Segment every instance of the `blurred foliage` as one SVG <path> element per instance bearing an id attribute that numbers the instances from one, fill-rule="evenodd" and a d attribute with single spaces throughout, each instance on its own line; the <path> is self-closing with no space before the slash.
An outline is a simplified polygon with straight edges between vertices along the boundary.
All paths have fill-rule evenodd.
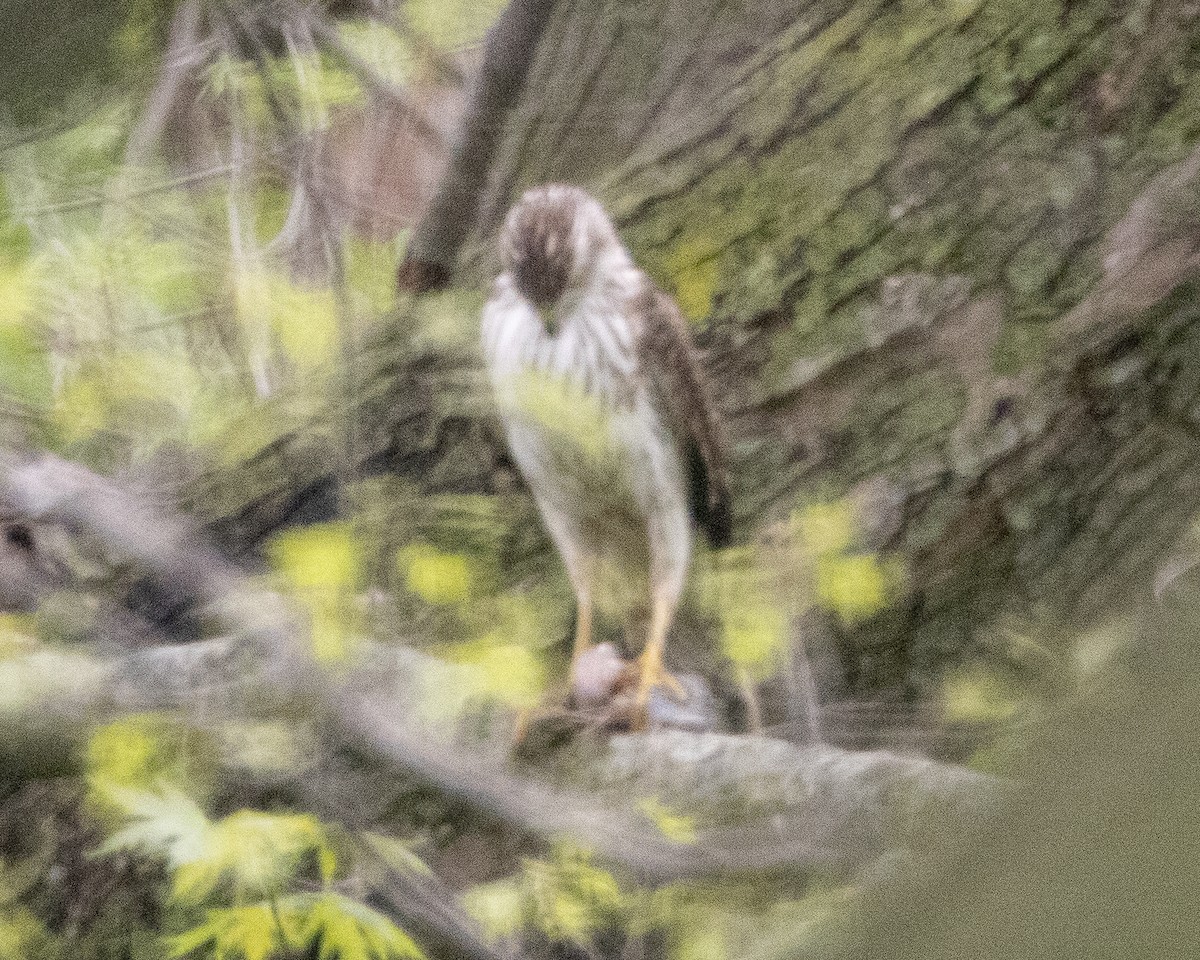
<path id="1" fill-rule="evenodd" d="M 456 48 L 480 42 L 489 26 L 505 6 L 505 0 L 408 0 L 405 6 L 405 12 L 415 30 L 429 38 L 432 43 L 445 48 Z"/>
<path id="2" fill-rule="evenodd" d="M 302 370 L 311 369 L 331 360 L 338 346 L 338 322 L 333 294 L 329 289 L 304 289 L 282 275 L 268 271 L 247 271 L 238 276 L 236 283 L 237 310 L 247 318 L 266 319 L 269 328 L 276 336 L 285 354 Z"/>
<path id="3" fill-rule="evenodd" d="M 33 958 L 58 956 L 53 939 L 42 922 L 28 910 L 19 906 L 0 905 L 0 960 L 33 960 Z"/>
<path id="4" fill-rule="evenodd" d="M 9 0 L 0 14 L 0 292 L 0 445 L 52 449 L 107 472 L 150 476 L 224 470 L 275 452 L 274 440 L 289 431 L 328 429 L 350 448 L 354 427 L 343 389 L 364 341 L 388 331 L 399 379 L 413 357 L 472 356 L 482 293 L 453 289 L 407 305 L 396 330 L 393 271 L 403 244 L 324 236 L 316 270 L 299 249 L 292 215 L 312 199 L 290 162 L 370 99 L 370 86 L 344 55 L 287 45 L 268 23 L 255 46 L 212 32 L 196 94 L 216 142 L 211 168 L 158 157 L 129 169 L 122 162 L 162 63 L 172 3 Z M 769 957 L 818 956 L 849 943 L 845 956 L 1170 956 L 1168 937 L 1146 919 L 1157 905 L 1185 924 L 1194 916 L 1192 767 L 1170 751 L 1194 740 L 1194 628 L 1184 615 L 1134 644 L 1127 624 L 1046 631 L 1018 623 L 981 658 L 938 678 L 937 723 L 1002 730 L 970 763 L 1032 784 L 976 850 L 971 825 L 935 823 L 960 842 L 913 903 L 884 880 L 783 876 L 640 890 L 576 845 L 510 856 L 503 878 L 471 884 L 463 900 L 491 938 L 595 955 L 617 934 L 641 939 L 672 960 L 725 960 L 759 948 Z M 44 830 L 68 867 L 102 864 L 114 904 L 78 926 L 47 891 L 49 873 L 77 875 L 29 847 L 28 829 L 0 845 L 0 960 L 319 957 L 323 960 L 421 956 L 410 935 L 365 902 L 366 846 L 397 870 L 429 870 L 407 839 L 221 794 L 222 773 L 292 771 L 311 754 L 310 732 L 279 720 L 216 722 L 206 730 L 149 713 L 96 729 L 85 747 L 86 783 L 61 785 L 84 824 L 48 819 Z M 348 468 L 338 484 L 339 519 L 281 531 L 267 546 L 262 574 L 304 612 L 317 661 L 353 667 L 367 636 L 417 647 L 429 660 L 405 704 L 418 722 L 458 735 L 477 716 L 510 718 L 562 691 L 573 615 L 571 591 L 526 498 L 498 478 L 487 492 L 450 484 L 435 494 L 393 478 L 363 478 Z M 836 325 L 859 328 L 858 299 L 877 273 L 914 258 L 930 269 L 978 254 L 948 247 L 943 221 L 886 236 L 888 266 L 848 262 L 878 218 L 876 188 L 847 199 L 843 174 L 817 170 L 828 144 L 797 139 L 780 162 L 750 176 L 734 162 L 682 197 L 678 225 L 652 265 L 697 324 L 720 307 L 743 319 L 763 315 L 787 285 L 805 291 L 784 319 L 782 362 L 837 339 Z M 850 629 L 887 614 L 908 576 L 897 558 L 868 548 L 852 500 L 791 501 L 747 543 L 699 556 L 682 628 L 721 653 L 713 670 L 750 687 L 772 680 L 792 660 L 800 621 L 813 614 Z M 390 85 L 417 83 L 438 72 L 438 56 L 479 42 L 503 0 L 408 0 L 392 24 L 351 16 L 334 25 L 347 50 Z M 17 708 L 97 671 L 67 644 L 86 636 L 97 599 L 62 591 L 33 615 L 0 617 L 0 706 Z M 588 464 L 597 504 L 614 485 L 614 425 L 595 404 L 548 377 L 526 377 L 510 386 L 510 411 L 553 434 L 554 456 Z M 989 110 L 1011 102 L 1016 86 L 1062 56 L 1058 35 L 1045 49 L 1023 41 L 995 85 L 981 84 L 970 95 Z M 633 815 L 683 847 L 700 841 L 694 812 L 639 794 L 625 797 Z M 446 419 L 480 419 L 491 409 L 478 381 L 456 370 L 429 400 Z M 764 204 L 768 223 L 804 239 L 804 286 L 757 240 L 753 257 L 743 247 Z M 928 39 L 922 4 L 897 12 L 898 36 L 870 39 L 868 62 L 906 57 Z M 1037 300 L 1056 261 L 1031 249 L 1004 260 L 1004 283 L 1023 300 Z M 1003 24 L 1051 15 L 1031 3 L 962 1 L 935 12 L 954 24 L 988 13 Z M 635 604 L 607 585 L 598 598 L 604 634 Z M 1064 203 L 1086 188 L 1087 165 L 1047 174 Z M 852 164 L 866 169 L 890 141 L 891 111 L 881 109 L 874 146 Z M 811 202 L 774 210 L 800 169 Z M 1001 352 L 1035 355 L 1045 346 L 1036 331 Z M 818 52 L 806 49 L 780 69 L 807 75 Z M 1115 918 L 1147 933 L 1142 942 L 1123 942 Z M 462 812 L 437 810 L 439 840 Z M 1188 139 L 1183 121 L 1166 147 L 1178 151 Z M 734 195 L 743 212 L 715 218 Z M 895 117 L 936 106 L 915 100 Z M 1096 904 L 1121 903 L 1110 919 Z M 1068 275 L 1055 295 L 1073 296 Z"/>
<path id="5" fill-rule="evenodd" d="M 470 597 L 474 579 L 468 559 L 461 554 L 443 553 L 428 544 L 415 544 L 401 550 L 397 555 L 397 566 L 402 571 L 407 588 L 428 603 L 436 605 L 449 605 L 461 603 Z"/>
<path id="6" fill-rule="evenodd" d="M 853 505 L 847 500 L 829 502 L 806 502 L 792 510 L 786 519 L 766 528 L 755 544 L 720 551 L 697 573 L 695 590 L 720 625 L 721 650 L 730 661 L 758 681 L 770 677 L 783 666 L 797 620 L 812 608 L 827 612 L 848 627 L 882 612 L 899 592 L 904 575 L 897 559 L 879 556 L 861 549 Z"/>
<path id="7" fill-rule="evenodd" d="M 595 865 L 587 851 L 568 845 L 560 845 L 549 860 L 527 860 L 516 877 L 468 891 L 465 904 L 492 938 L 511 936 L 525 929 L 533 929 L 553 942 L 588 945 L 596 934 L 614 925 L 628 906 L 613 875 Z"/>
<path id="8" fill-rule="evenodd" d="M 947 721 L 1007 720 L 1019 710 L 1019 703 L 1000 678 L 983 668 L 970 668 L 961 668 L 951 672 L 943 684 L 943 704 L 944 716 Z"/>
<path id="9" fill-rule="evenodd" d="M 319 960 L 385 960 L 389 958 L 420 958 L 424 956 L 412 940 L 381 914 L 359 902 L 336 892 L 298 893 L 247 906 L 209 910 L 203 924 L 172 940 L 172 957 L 204 955 L 220 960 L 243 958 L 247 960 L 266 960 L 284 950 L 314 950 Z"/>
<path id="10" fill-rule="evenodd" d="M 357 539 L 346 525 L 328 524 L 290 530 L 277 537 L 270 546 L 273 559 L 294 595 L 310 613 L 309 629 L 315 657 L 320 661 L 341 661 L 349 655 L 354 643 L 355 615 L 351 597 L 362 584 L 361 563 Z"/>
<path id="11" fill-rule="evenodd" d="M 718 247 L 697 238 L 677 244 L 663 268 L 673 276 L 673 289 L 681 310 L 688 319 L 697 323 L 707 318 L 712 311 L 719 280 Z"/>
<path id="12" fill-rule="evenodd" d="M 207 33 L 192 109 L 216 122 L 211 164 L 185 160 L 206 141 L 149 151 L 136 168 L 122 164 L 160 70 L 169 68 L 166 46 L 174 2 L 63 3 L 5 5 L 0 15 L 0 83 L 6 98 L 0 119 L 0 396 L 5 444 L 47 447 L 107 472 L 187 462 L 193 470 L 230 467 L 339 399 L 341 367 L 358 338 L 381 326 L 394 301 L 393 274 L 399 246 L 346 237 L 327 245 L 323 270 L 298 270 L 293 219 L 305 188 L 270 157 L 279 143 L 318 136 L 367 100 L 368 88 L 341 56 L 280 44 L 275 21 L 259 23 L 262 62 L 218 29 Z M 87 784 L 77 808 L 87 825 L 80 839 L 48 821 L 46 835 L 110 876 L 80 881 L 127 889 L 91 920 L 67 922 L 46 878 L 47 859 L 0 860 L 0 960 L 70 957 L 205 957 L 261 960 L 286 954 L 351 960 L 422 955 L 408 935 L 360 899 L 368 864 L 357 856 L 359 838 L 306 814 L 282 810 L 214 809 L 222 763 L 268 775 L 306 760 L 304 732 L 287 723 L 218 722 L 202 731 L 164 716 L 138 714 L 95 731 L 86 748 Z M 414 627 L 443 618 L 430 639 L 465 678 L 449 714 L 495 699 L 531 705 L 544 687 L 541 620 L 567 616 L 559 587 L 514 594 L 501 589 L 495 504 L 421 505 L 390 533 L 363 526 L 376 507 L 393 518 L 415 502 L 412 490 L 388 499 L 375 492 L 345 522 L 285 531 L 267 549 L 275 581 L 308 613 L 316 658 L 335 663 L 349 660 L 373 610 L 362 598 L 374 584 L 398 588 L 397 611 L 411 606 Z M 415 4 L 395 10 L 398 25 L 357 17 L 334 25 L 346 46 L 393 84 L 417 80 L 434 70 L 430 58 L 478 41 L 500 4 Z M 96 678 L 94 662 L 61 649 L 63 611 L 72 619 L 71 638 L 87 637 L 88 596 L 25 616 L 5 615 L 0 633 L 0 701 L 13 710 L 55 687 Z M 474 344 L 478 297 L 449 295 L 421 305 L 410 342 Z M 441 515 L 460 517 L 480 532 L 450 552 L 438 546 L 456 535 Z M 403 840 L 389 836 L 386 860 L 422 866 Z M 201 30 L 220 25 L 224 6 L 201 2 Z M 115 574 L 99 556 L 88 573 L 97 585 Z"/>
<path id="13" fill-rule="evenodd" d="M 121 816 L 122 805 L 109 796 L 109 790 L 141 790 L 159 781 L 187 783 L 194 794 L 205 795 L 212 789 L 215 753 L 208 737 L 164 716 L 141 713 L 95 729 L 88 741 L 85 762 L 91 778 L 92 787 L 88 796 L 93 815 L 110 823 Z"/>
<path id="14" fill-rule="evenodd" d="M 795 932 L 797 945 L 805 939 L 800 930 L 813 927 L 843 906 L 850 891 L 814 880 L 793 889 L 789 883 L 765 897 L 760 885 L 730 881 L 718 884 L 676 885 L 649 891 L 621 883 L 614 875 L 598 866 L 587 850 L 561 843 L 545 859 L 525 860 L 519 872 L 503 880 L 473 888 L 464 897 L 465 904 L 493 940 L 536 953 L 535 943 L 544 942 L 578 949 L 585 953 L 618 952 L 622 936 L 643 944 L 654 943 L 654 955 L 679 960 L 733 960 L 767 931 L 784 926 Z M 653 802 L 642 805 L 659 813 L 662 809 Z"/>
<path id="15" fill-rule="evenodd" d="M 154 56 L 160 48 L 174 4 L 165 0 L 119 0 L 101 5 L 84 0 L 10 0 L 0 10 L 0 90 L 5 90 L 5 118 L 25 125 L 44 120 L 66 109 L 81 110 L 98 102 L 97 91 L 124 78 L 144 83 L 145 76 L 130 70 L 131 64 L 143 63 Z"/>
<path id="16" fill-rule="evenodd" d="M 170 877 L 166 906 L 174 916 L 166 925 L 183 929 L 166 939 L 166 955 L 174 957 L 202 956 L 264 960 L 283 952 L 312 948 L 318 957 L 363 960 L 423 956 L 411 939 L 384 916 L 337 888 L 353 872 L 348 841 L 310 815 L 240 810 L 214 821 L 184 791 L 162 780 L 151 788 L 129 788 L 94 779 L 94 788 L 121 812 L 123 821 L 94 853 L 102 857 L 124 852 L 164 860 Z"/>
<path id="17" fill-rule="evenodd" d="M 638 803 L 638 809 L 651 820 L 664 836 L 671 840 L 681 843 L 696 843 L 696 828 L 693 818 L 673 811 L 656 798 L 650 797 Z"/>
<path id="18" fill-rule="evenodd" d="M 1191 907 L 1199 891 L 1192 853 L 1200 843 L 1200 825 L 1191 788 L 1200 773 L 1193 733 L 1200 718 L 1200 704 L 1195 695 L 1200 674 L 1200 596 L 1193 577 L 1160 606 L 1140 608 L 1132 619 L 1109 627 L 1121 649 L 1107 666 L 1031 724 L 1010 752 L 1004 768 L 1012 783 L 1002 802 L 982 818 L 928 823 L 929 852 L 909 867 L 885 872 L 807 937 L 791 924 L 770 931 L 740 955 L 760 960 L 879 956 L 939 960 L 943 958 L 1122 958 L 1128 960 L 1189 956 L 1200 939 L 1200 919 Z"/>

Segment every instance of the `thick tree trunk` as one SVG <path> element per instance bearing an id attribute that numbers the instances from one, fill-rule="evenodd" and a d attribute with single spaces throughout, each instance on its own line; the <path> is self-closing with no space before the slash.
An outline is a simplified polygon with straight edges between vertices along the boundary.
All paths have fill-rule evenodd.
<path id="1" fill-rule="evenodd" d="M 930 665 L 971 650 L 998 615 L 1035 609 L 1082 617 L 1152 579 L 1154 566 L 1200 505 L 1198 320 L 1200 84 L 1186 67 L 1200 51 L 1200 15 L 1193 5 L 1076 0 L 892 2 L 888 0 L 659 0 L 594 4 L 563 0 L 552 11 L 479 196 L 473 237 L 457 252 L 457 283 L 474 288 L 487 280 L 489 238 L 516 192 L 551 178 L 587 183 L 608 203 L 637 259 L 674 293 L 694 320 L 736 441 L 737 513 L 743 535 L 798 500 L 852 495 L 862 508 L 862 545 L 904 561 L 907 587 L 888 610 L 842 639 L 851 689 L 919 688 Z M 397 465 L 441 488 L 488 490 L 499 456 L 474 408 L 447 418 L 470 355 L 418 357 L 402 346 L 376 347 L 355 410 L 368 429 L 353 462 Z M 334 443 L 318 430 L 280 439 L 234 479 L 217 477 L 192 491 L 196 504 L 221 489 L 216 518 L 234 542 L 252 540 L 337 473 Z"/>

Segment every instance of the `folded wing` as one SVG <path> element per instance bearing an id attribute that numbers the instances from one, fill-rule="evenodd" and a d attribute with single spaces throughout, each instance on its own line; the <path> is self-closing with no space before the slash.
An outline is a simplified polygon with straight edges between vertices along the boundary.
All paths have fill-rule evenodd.
<path id="1" fill-rule="evenodd" d="M 679 446 L 687 468 L 693 517 L 715 547 L 727 545 L 730 539 L 732 519 L 728 483 L 725 440 L 682 314 L 672 298 L 647 279 L 632 305 L 639 322 L 638 353 L 639 365 Z"/>

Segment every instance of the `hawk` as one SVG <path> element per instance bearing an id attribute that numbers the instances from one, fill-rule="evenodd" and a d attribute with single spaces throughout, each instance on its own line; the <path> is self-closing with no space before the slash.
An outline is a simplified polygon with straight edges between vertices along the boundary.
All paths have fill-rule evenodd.
<path id="1" fill-rule="evenodd" d="M 663 666 L 663 649 L 685 581 L 691 555 L 693 522 L 700 524 L 716 547 L 728 543 L 731 519 L 723 435 L 683 317 L 675 302 L 636 266 L 600 203 L 579 187 L 555 184 L 529 189 L 509 211 L 498 240 L 502 267 L 482 316 L 483 351 L 513 457 L 531 490 L 545 524 L 565 564 L 577 601 L 573 669 L 590 646 L 597 575 L 601 562 L 612 561 L 636 581 L 649 609 L 648 636 L 638 663 L 637 707 L 643 715 L 651 689 L 659 684 L 683 693 Z"/>

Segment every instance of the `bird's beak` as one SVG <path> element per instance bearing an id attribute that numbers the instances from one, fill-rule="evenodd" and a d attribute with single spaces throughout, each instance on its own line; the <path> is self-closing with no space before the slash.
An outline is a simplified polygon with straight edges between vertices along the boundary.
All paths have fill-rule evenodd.
<path id="1" fill-rule="evenodd" d="M 552 335 L 556 334 L 560 325 L 556 302 L 547 304 L 537 304 L 535 305 L 544 326 L 547 332 Z"/>

